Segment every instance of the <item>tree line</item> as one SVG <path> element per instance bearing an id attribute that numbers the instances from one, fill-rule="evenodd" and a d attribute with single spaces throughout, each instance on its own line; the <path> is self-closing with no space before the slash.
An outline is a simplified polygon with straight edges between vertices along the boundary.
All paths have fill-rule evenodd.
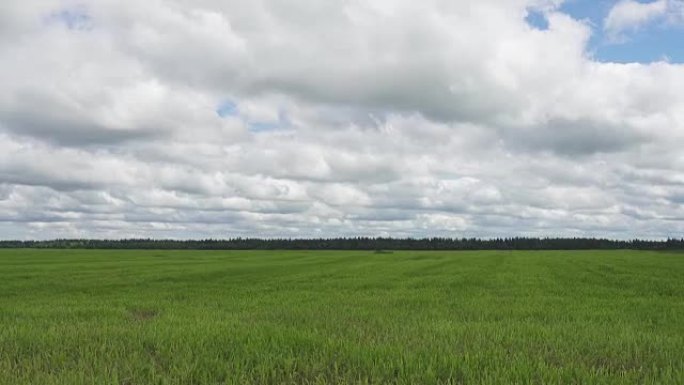
<path id="1" fill-rule="evenodd" d="M 583 250 L 598 249 L 602 250 L 617 249 L 656 250 L 684 250 L 684 239 L 650 240 L 617 240 L 593 238 L 545 238 L 523 237 L 480 239 L 482 238 L 394 238 L 372 237 L 350 237 L 344 238 L 295 239 L 271 239 L 249 238 L 187 240 L 139 239 L 106 240 L 102 239 L 61 239 L 38 241 L 0 241 L 0 248 L 43 248 L 66 249 L 182 249 L 205 250 L 374 250 L 378 251 L 387 250 Z"/>

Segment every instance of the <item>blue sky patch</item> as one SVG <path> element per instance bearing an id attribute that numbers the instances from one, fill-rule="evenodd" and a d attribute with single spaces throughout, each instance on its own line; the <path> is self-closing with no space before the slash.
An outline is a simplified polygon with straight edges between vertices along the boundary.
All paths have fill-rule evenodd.
<path id="1" fill-rule="evenodd" d="M 603 20 L 618 1 L 612 0 L 566 0 L 561 6 L 560 11 L 569 15 L 578 20 L 585 20 L 590 22 L 596 29 L 602 29 Z"/>
<path id="2" fill-rule="evenodd" d="M 278 129 L 281 127 L 279 122 L 249 122 L 248 125 L 248 129 L 252 132 L 258 133 L 259 132 L 273 131 Z"/>
<path id="3" fill-rule="evenodd" d="M 216 111 L 217 115 L 223 118 L 227 117 L 236 116 L 238 115 L 238 107 L 236 103 L 230 100 L 227 100 L 222 102 L 217 106 Z"/>
<path id="4" fill-rule="evenodd" d="M 273 131 L 278 130 L 286 129 L 292 126 L 291 122 L 287 114 L 283 109 L 279 111 L 278 121 L 262 122 L 257 121 L 253 121 L 247 122 L 248 129 L 252 132 L 256 133 Z"/>
<path id="5" fill-rule="evenodd" d="M 545 15 L 541 12 L 537 10 L 529 9 L 527 15 L 525 19 L 528 24 L 532 27 L 539 30 L 547 30 L 549 26 L 548 21 Z"/>
<path id="6" fill-rule="evenodd" d="M 65 8 L 50 14 L 48 20 L 52 22 L 57 22 L 64 25 L 67 29 L 80 31 L 92 29 L 92 18 L 88 12 L 87 8 L 84 6 L 77 6 L 73 7 Z"/>
<path id="7" fill-rule="evenodd" d="M 645 63 L 657 61 L 669 61 L 675 63 L 684 63 L 684 29 L 673 26 L 653 26 L 653 27 L 633 33 L 627 35 L 627 39 L 623 42 L 619 43 L 611 43 L 603 42 L 595 47 L 595 56 L 597 60 L 615 62 L 640 62 Z"/>
<path id="8" fill-rule="evenodd" d="M 249 120 L 246 116 L 241 116 L 238 104 L 231 100 L 226 100 L 217 105 L 215 112 L 220 118 L 236 117 L 240 118 L 251 132 L 258 133 L 286 129 L 292 126 L 289 118 L 284 110 L 279 111 L 277 120 L 265 121 Z"/>
<path id="9" fill-rule="evenodd" d="M 604 32 L 604 21 L 610 11 L 618 2 L 617 0 L 566 0 L 561 7 L 560 11 L 569 15 L 576 19 L 585 21 L 591 26 L 593 33 L 587 49 L 594 59 L 603 62 L 614 62 L 625 63 L 634 62 L 647 63 L 665 60 L 675 63 L 684 63 L 684 26 L 661 19 L 633 31 L 626 32 L 622 40 L 617 42 L 610 39 Z M 643 3 L 649 3 L 652 1 L 639 1 Z"/>

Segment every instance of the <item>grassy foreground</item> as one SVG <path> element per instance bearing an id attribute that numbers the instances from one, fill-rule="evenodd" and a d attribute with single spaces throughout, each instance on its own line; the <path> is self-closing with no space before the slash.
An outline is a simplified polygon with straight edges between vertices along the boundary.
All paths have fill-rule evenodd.
<path id="1" fill-rule="evenodd" d="M 299 251 L 275 252 L 32 250 L 0 250 L 0 384 L 527 384 L 684 384 L 684 254 L 627 251 L 465 252 L 396 252 L 392 253 Z"/>

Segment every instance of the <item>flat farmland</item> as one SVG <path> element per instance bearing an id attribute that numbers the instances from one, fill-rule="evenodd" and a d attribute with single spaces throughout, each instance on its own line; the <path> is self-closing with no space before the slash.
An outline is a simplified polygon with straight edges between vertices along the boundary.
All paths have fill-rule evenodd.
<path id="1" fill-rule="evenodd" d="M 640 251 L 515 251 L 439 252 L 399 251 L 384 253 L 357 251 L 164 251 L 0 249 L 0 384 L 487 384 L 684 384 L 684 254 Z"/>

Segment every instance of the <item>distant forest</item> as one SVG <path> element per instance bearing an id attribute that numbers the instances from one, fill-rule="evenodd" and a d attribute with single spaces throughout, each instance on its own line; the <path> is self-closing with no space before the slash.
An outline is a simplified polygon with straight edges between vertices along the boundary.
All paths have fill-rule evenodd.
<path id="1" fill-rule="evenodd" d="M 587 238 L 532 238 L 524 237 L 481 239 L 473 238 L 402 238 L 387 238 L 358 237 L 352 238 L 308 239 L 266 239 L 250 238 L 187 240 L 125 239 L 119 240 L 65 239 L 42 241 L 0 241 L 0 248 L 43 248 L 66 249 L 182 249 L 205 250 L 374 250 L 378 251 L 389 250 L 578 250 L 601 249 L 670 250 L 684 250 L 684 239 L 670 239 L 661 241 L 645 240 L 618 240 Z"/>

